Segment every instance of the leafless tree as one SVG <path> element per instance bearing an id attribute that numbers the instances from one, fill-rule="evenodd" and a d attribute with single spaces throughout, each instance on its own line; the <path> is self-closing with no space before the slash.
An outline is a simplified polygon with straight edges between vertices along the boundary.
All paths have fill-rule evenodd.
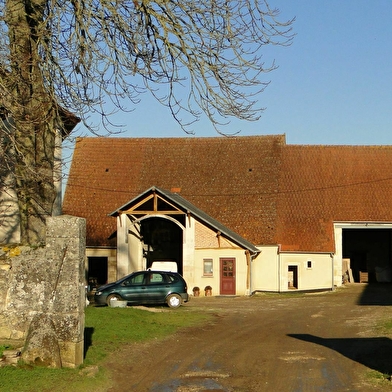
<path id="1" fill-rule="evenodd" d="M 22 243 L 37 243 L 43 239 L 44 217 L 52 215 L 55 197 L 54 180 L 56 133 L 65 136 L 80 119 L 95 133 L 98 129 L 88 122 L 89 114 L 96 113 L 101 115 L 103 125 L 110 129 L 110 110 L 132 110 L 139 102 L 144 92 L 150 92 L 161 103 L 167 106 L 176 120 L 186 132 L 191 132 L 191 124 L 204 114 L 211 120 L 217 130 L 231 117 L 253 121 L 259 117 L 261 109 L 257 107 L 257 96 L 267 85 L 260 75 L 275 69 L 275 63 L 265 66 L 262 56 L 262 48 L 267 45 L 289 45 L 292 39 L 292 21 L 279 21 L 279 11 L 270 7 L 267 1 L 257 0 L 230 1 L 226 0 L 61 0 L 0 0 L 0 116 L 2 120 L 1 141 L 2 171 L 12 170 L 18 203 Z"/>

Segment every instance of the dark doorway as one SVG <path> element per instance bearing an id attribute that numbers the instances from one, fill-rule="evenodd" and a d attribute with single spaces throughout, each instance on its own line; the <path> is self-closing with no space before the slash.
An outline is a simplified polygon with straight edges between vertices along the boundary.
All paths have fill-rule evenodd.
<path id="1" fill-rule="evenodd" d="M 367 273 L 369 283 L 376 282 L 391 282 L 391 276 L 392 265 L 391 256 L 391 249 L 392 229 L 364 229 L 343 229 L 342 239 L 343 251 L 343 258 L 350 260 L 350 267 L 353 274 L 354 282 L 359 282 L 361 274 Z"/>
<path id="2" fill-rule="evenodd" d="M 153 218 L 146 219 L 141 222 L 141 235 L 143 239 L 144 247 L 144 256 L 146 259 L 146 267 L 150 268 L 153 262 L 157 261 L 161 262 L 166 260 L 172 262 L 176 262 L 178 271 L 182 276 L 183 270 L 182 254 L 183 240 L 183 233 L 181 228 L 173 222 L 167 219 L 153 217 Z"/>
<path id="3" fill-rule="evenodd" d="M 87 280 L 90 287 L 90 291 L 99 286 L 107 283 L 108 277 L 108 257 L 88 257 L 88 273 Z"/>
<path id="4" fill-rule="evenodd" d="M 288 266 L 288 288 L 291 289 L 298 289 L 298 266 Z"/>

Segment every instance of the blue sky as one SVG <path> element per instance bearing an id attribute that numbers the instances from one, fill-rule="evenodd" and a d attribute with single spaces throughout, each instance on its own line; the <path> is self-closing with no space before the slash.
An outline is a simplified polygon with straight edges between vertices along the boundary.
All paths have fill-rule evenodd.
<path id="1" fill-rule="evenodd" d="M 283 19 L 296 18 L 293 28 L 296 36 L 292 45 L 286 48 L 280 47 L 266 48 L 264 56 L 266 64 L 275 59 L 279 68 L 271 73 L 262 76 L 264 81 L 270 81 L 270 85 L 259 97 L 259 105 L 266 108 L 257 122 L 233 121 L 221 130 L 228 133 L 240 131 L 243 136 L 256 135 L 285 134 L 287 143 L 292 144 L 348 144 L 359 145 L 392 144 L 392 24 L 390 20 L 392 13 L 392 0 L 269 0 L 270 6 L 279 8 Z M 113 120 L 126 125 L 123 137 L 188 137 L 171 117 L 167 109 L 146 95 L 132 113 L 116 114 Z M 205 119 L 193 125 L 194 137 L 218 136 L 211 124 Z M 83 127 L 78 127 L 76 134 L 87 134 Z"/>

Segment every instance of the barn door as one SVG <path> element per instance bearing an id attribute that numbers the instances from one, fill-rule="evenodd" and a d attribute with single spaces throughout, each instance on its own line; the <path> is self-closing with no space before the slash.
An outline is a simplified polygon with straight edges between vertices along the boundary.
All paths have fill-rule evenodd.
<path id="1" fill-rule="evenodd" d="M 236 294 L 236 289 L 235 268 L 235 258 L 220 258 L 220 295 L 232 295 Z"/>

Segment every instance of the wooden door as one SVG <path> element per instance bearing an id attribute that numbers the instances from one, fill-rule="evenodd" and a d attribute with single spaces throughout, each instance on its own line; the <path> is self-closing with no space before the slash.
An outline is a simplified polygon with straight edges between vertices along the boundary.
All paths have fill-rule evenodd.
<path id="1" fill-rule="evenodd" d="M 236 289 L 235 266 L 236 268 L 235 258 L 220 258 L 220 295 L 232 295 L 236 294 Z"/>

